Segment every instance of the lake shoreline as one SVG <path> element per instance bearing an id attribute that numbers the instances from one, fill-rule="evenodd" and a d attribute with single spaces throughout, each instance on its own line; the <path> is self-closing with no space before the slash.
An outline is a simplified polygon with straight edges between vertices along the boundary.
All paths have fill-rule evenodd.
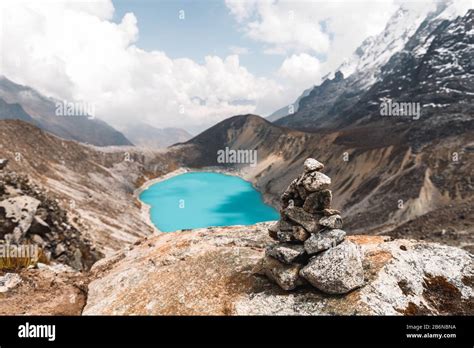
<path id="1" fill-rule="evenodd" d="M 238 177 L 243 180 L 251 184 L 251 185 L 256 191 L 260 193 L 265 204 L 269 205 L 274 208 L 273 205 L 267 203 L 263 194 L 252 182 L 245 179 L 244 174 L 242 170 L 233 168 L 211 167 L 194 168 L 182 167 L 181 168 L 152 179 L 146 181 L 139 188 L 135 189 L 133 195 L 141 204 L 141 215 L 143 220 L 154 229 L 156 234 L 169 233 L 160 230 L 151 220 L 151 206 L 140 199 L 140 195 L 154 184 L 161 182 L 186 173 L 199 172 L 204 172 L 221 174 Z"/>

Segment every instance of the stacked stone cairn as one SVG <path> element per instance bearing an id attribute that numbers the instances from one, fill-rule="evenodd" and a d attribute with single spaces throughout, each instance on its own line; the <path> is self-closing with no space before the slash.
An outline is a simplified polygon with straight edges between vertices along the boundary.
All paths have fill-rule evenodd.
<path id="1" fill-rule="evenodd" d="M 345 239 L 347 233 L 342 230 L 342 219 L 339 211 L 331 208 L 332 194 L 328 188 L 331 183 L 331 179 L 320 171 L 325 167 L 321 162 L 309 157 L 304 163 L 304 171 L 299 177 L 292 181 L 281 197 L 281 218 L 274 226 L 269 227 L 269 235 L 278 242 L 267 248 L 265 256 L 257 272 L 266 276 L 285 290 L 292 290 L 301 285 L 309 284 L 326 293 L 333 294 L 343 294 L 363 285 L 364 281 L 361 250 L 357 245 Z"/>

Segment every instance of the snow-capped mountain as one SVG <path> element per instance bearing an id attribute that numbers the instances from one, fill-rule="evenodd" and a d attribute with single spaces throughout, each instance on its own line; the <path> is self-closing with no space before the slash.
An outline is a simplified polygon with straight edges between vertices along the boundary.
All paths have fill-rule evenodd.
<path id="1" fill-rule="evenodd" d="M 469 10 L 464 16 L 451 20 L 426 20 L 420 27 L 416 34 L 409 40 L 404 49 L 392 56 L 388 63 L 383 66 L 377 81 L 345 115 L 341 121 L 341 125 L 353 127 L 366 124 L 374 124 L 382 121 L 379 114 L 380 102 L 384 100 L 418 103 L 420 107 L 420 122 L 418 127 L 412 126 L 410 132 L 420 129 L 435 134 L 435 130 L 448 123 L 452 124 L 451 129 L 458 127 L 463 122 L 472 122 L 474 103 L 474 67 L 471 60 L 474 55 L 474 39 L 472 26 L 474 21 L 474 10 Z M 390 123 L 405 123 L 408 118 L 397 118 Z"/>
<path id="2" fill-rule="evenodd" d="M 466 13 L 470 6 L 469 1 L 452 1 L 444 2 L 410 3 L 403 3 L 390 19 L 382 32 L 375 36 L 367 38 L 355 51 L 351 56 L 345 59 L 338 69 L 328 75 L 322 85 L 313 87 L 305 91 L 297 100 L 298 107 L 295 112 L 300 110 L 300 101 L 314 90 L 320 88 L 328 80 L 333 80 L 336 72 L 340 71 L 343 75 L 345 88 L 351 88 L 350 98 L 367 90 L 381 79 L 381 69 L 393 55 L 407 48 L 405 47 L 417 32 L 417 38 L 425 44 L 417 48 L 417 54 L 423 54 L 423 50 L 430 44 L 423 39 L 428 35 L 444 20 L 451 20 Z M 288 110 L 285 106 L 268 117 L 269 121 L 275 121 L 283 117 L 284 112 Z M 322 114 L 317 110 L 318 106 L 305 100 L 306 105 L 310 108 L 316 108 L 312 113 Z M 287 121 L 293 116 L 287 112 L 288 119 L 282 123 L 288 125 Z M 317 92 L 312 95 L 320 95 L 325 93 Z M 326 102 L 325 97 L 317 102 Z M 332 96 L 332 100 L 336 99 Z"/>

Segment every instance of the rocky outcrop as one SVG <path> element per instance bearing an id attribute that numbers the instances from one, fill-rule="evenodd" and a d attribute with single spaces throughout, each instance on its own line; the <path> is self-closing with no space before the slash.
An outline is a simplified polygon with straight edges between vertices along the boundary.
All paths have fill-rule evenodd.
<path id="1" fill-rule="evenodd" d="M 28 255 L 36 259 L 32 263 L 42 260 L 46 262 L 53 261 L 66 264 L 77 270 L 88 270 L 103 254 L 96 250 L 88 238 L 70 223 L 66 211 L 61 208 L 56 200 L 50 199 L 42 189 L 31 182 L 27 176 L 19 175 L 15 172 L 4 169 L 0 172 L 0 244 L 7 245 L 11 249 L 26 245 L 33 245 L 38 247 L 37 255 Z"/>
<path id="2" fill-rule="evenodd" d="M 165 174 L 176 169 L 174 157 L 166 155 L 163 151 L 129 147 L 114 147 L 100 148 L 65 140 L 47 133 L 28 123 L 15 120 L 0 120 L 0 159 L 8 159 L 5 175 L 9 172 L 15 172 L 28 177 L 30 184 L 37 184 L 47 195 L 48 199 L 66 210 L 69 220 L 67 224 L 72 226 L 88 237 L 99 251 L 107 255 L 135 242 L 142 237 L 153 233 L 154 229 L 147 221 L 141 208 L 141 204 L 134 195 L 134 191 L 146 181 Z M 32 221 L 40 229 L 43 224 L 39 221 Z M 24 194 L 38 199 L 32 191 Z M 2 193 L 2 185 L 0 185 L 0 196 Z"/>
<path id="3" fill-rule="evenodd" d="M 462 249 L 414 240 L 391 240 L 387 237 L 375 236 L 349 236 L 340 246 L 349 242 L 361 249 L 364 285 L 345 295 L 329 295 L 308 284 L 290 292 L 283 290 L 265 276 L 256 274 L 266 249 L 274 243 L 266 232 L 271 223 L 263 223 L 251 226 L 220 227 L 168 233 L 148 237 L 132 247 L 97 262 L 92 268 L 92 280 L 88 288 L 88 298 L 83 314 L 88 315 L 116 314 L 169 315 L 367 315 L 474 314 L 473 267 L 473 256 Z M 285 280 L 292 281 L 291 275 L 296 274 L 289 271 Z M 332 257 L 330 253 L 325 264 L 328 268 Z M 294 252 L 279 250 L 291 256 Z"/>
<path id="4" fill-rule="evenodd" d="M 315 159 L 309 158 L 304 163 L 304 172 L 297 179 L 293 180 L 281 197 L 282 208 L 280 221 L 269 228 L 269 236 L 278 241 L 276 245 L 269 247 L 258 272 L 265 275 L 285 290 L 292 290 L 308 281 L 311 285 L 328 294 L 344 294 L 363 285 L 364 281 L 362 266 L 362 257 L 360 249 L 350 241 L 344 241 L 347 232 L 342 230 L 342 219 L 337 210 L 331 208 L 332 193 L 328 188 L 331 182 L 331 178 L 320 172 L 325 166 Z"/>

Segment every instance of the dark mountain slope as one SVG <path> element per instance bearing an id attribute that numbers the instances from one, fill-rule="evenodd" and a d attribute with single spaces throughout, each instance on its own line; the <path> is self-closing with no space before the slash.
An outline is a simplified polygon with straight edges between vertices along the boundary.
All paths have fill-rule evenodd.
<path id="1" fill-rule="evenodd" d="M 307 133 L 276 126 L 255 115 L 244 115 L 230 118 L 209 129 L 186 143 L 170 148 L 185 166 L 197 167 L 216 166 L 239 168 L 245 178 L 251 181 L 265 194 L 267 199 L 277 206 L 279 196 L 296 174 L 300 172 L 303 160 L 309 157 L 314 157 L 326 164 L 326 171 L 333 180 L 332 187 L 335 199 L 334 205 L 344 211 L 346 224 L 352 233 L 386 231 L 437 209 L 451 205 L 450 224 L 459 228 L 451 235 L 432 235 L 425 238 L 458 245 L 473 227 L 466 227 L 463 220 L 458 218 L 456 211 L 464 211 L 466 202 L 472 202 L 471 174 L 474 170 L 473 164 L 474 154 L 470 149 L 474 143 L 474 133 L 445 137 L 425 145 L 422 153 L 415 153 L 405 140 L 406 133 L 393 133 L 389 127 L 374 133 L 372 128 L 361 128 L 321 133 Z M 238 150 L 257 150 L 258 166 L 223 164 L 217 163 L 217 151 L 226 147 Z M 456 148 L 460 160 L 454 163 L 451 158 L 451 154 Z M 405 236 L 417 234 L 416 225 L 412 225 L 414 229 L 405 231 Z"/>
<path id="2" fill-rule="evenodd" d="M 45 97 L 29 87 L 18 85 L 4 77 L 0 77 L 0 119 L 17 119 L 30 122 L 49 132 L 65 139 L 72 140 L 99 146 L 118 145 L 133 145 L 125 136 L 103 121 L 93 118 L 85 116 L 56 116 L 56 106 L 57 100 Z M 21 106 L 21 111 L 17 108 L 1 106 L 5 104 L 16 105 Z"/>

